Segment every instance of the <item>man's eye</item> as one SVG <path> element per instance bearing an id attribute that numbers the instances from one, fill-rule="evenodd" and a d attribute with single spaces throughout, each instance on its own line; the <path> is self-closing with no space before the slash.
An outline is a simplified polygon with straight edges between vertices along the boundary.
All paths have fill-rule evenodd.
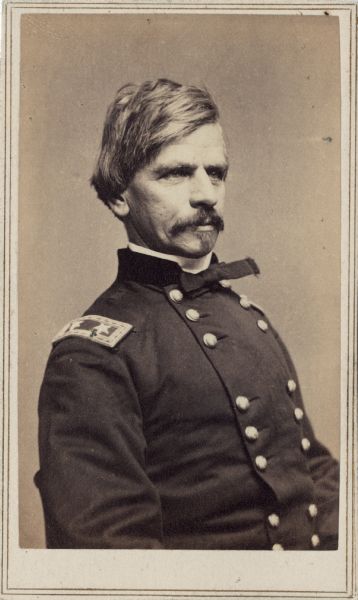
<path id="1" fill-rule="evenodd" d="M 190 176 L 192 172 L 188 169 L 184 168 L 178 168 L 176 169 L 172 169 L 165 172 L 161 174 L 161 179 L 176 179 Z"/>
<path id="2" fill-rule="evenodd" d="M 226 171 L 220 168 L 207 168 L 207 173 L 211 180 L 215 182 L 215 181 L 220 182 L 225 180 L 226 176 Z"/>

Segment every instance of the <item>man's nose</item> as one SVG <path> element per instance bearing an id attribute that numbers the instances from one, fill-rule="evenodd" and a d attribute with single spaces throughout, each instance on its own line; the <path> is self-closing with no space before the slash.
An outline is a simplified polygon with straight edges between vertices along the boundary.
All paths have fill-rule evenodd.
<path id="1" fill-rule="evenodd" d="M 218 199 L 217 189 L 204 169 L 198 169 L 192 177 L 191 181 L 190 200 L 190 204 L 194 207 L 201 205 L 208 205 L 213 206 L 217 203 Z"/>

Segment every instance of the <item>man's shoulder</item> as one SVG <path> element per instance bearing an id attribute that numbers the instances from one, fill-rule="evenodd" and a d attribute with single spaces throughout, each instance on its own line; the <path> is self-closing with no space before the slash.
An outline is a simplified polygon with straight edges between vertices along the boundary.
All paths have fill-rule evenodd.
<path id="1" fill-rule="evenodd" d="M 63 327 L 59 331 L 52 340 L 54 346 L 65 340 L 69 341 L 74 340 L 80 342 L 84 340 L 107 347 L 114 348 L 132 332 L 142 327 L 144 321 L 148 320 L 148 314 L 152 311 L 153 303 L 148 300 L 148 295 L 138 286 L 131 286 L 120 282 L 116 282 L 98 296 L 94 302 L 79 316 L 75 317 Z"/>
<path id="2" fill-rule="evenodd" d="M 115 281 L 111 286 L 98 296 L 94 302 L 89 306 L 82 316 L 84 317 L 91 314 L 97 314 L 110 319 L 119 320 L 125 320 L 132 319 L 136 320 L 144 318 L 150 307 L 145 292 L 141 286 L 131 285 L 124 282 Z"/>

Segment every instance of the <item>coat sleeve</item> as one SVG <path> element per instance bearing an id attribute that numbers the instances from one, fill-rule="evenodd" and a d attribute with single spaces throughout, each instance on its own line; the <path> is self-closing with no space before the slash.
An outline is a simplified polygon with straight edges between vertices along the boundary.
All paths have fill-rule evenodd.
<path id="1" fill-rule="evenodd" d="M 319 548 L 329 550 L 338 549 L 339 504 L 339 465 L 338 461 L 334 459 L 326 447 L 317 440 L 312 426 L 309 419 L 306 414 L 303 423 L 303 428 L 305 436 L 310 440 L 311 445 L 308 454 L 308 464 L 315 489 L 315 497 L 318 510 L 317 519 L 317 531 L 319 532 L 321 543 Z M 296 370 L 289 353 L 286 347 L 277 333 L 275 332 L 277 340 L 281 347 L 286 359 L 289 369 L 297 383 L 296 400 L 298 406 L 305 410 Z"/>
<path id="2" fill-rule="evenodd" d="M 59 343 L 50 356 L 40 394 L 39 421 L 40 470 L 35 479 L 41 494 L 45 516 L 47 545 L 51 548 L 162 548 L 162 525 L 160 501 L 157 491 L 147 476 L 145 467 L 146 447 L 139 401 L 130 371 L 120 351 L 114 351 L 91 341 L 70 338 Z"/>

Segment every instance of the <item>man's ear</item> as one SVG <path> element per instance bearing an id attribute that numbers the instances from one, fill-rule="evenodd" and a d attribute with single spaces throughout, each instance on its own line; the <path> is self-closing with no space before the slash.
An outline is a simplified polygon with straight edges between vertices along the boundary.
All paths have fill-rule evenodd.
<path id="1" fill-rule="evenodd" d="M 125 192 L 122 194 L 117 198 L 113 199 L 109 201 L 109 207 L 112 212 L 120 219 L 124 219 L 129 213 L 130 209 L 127 201 Z"/>

